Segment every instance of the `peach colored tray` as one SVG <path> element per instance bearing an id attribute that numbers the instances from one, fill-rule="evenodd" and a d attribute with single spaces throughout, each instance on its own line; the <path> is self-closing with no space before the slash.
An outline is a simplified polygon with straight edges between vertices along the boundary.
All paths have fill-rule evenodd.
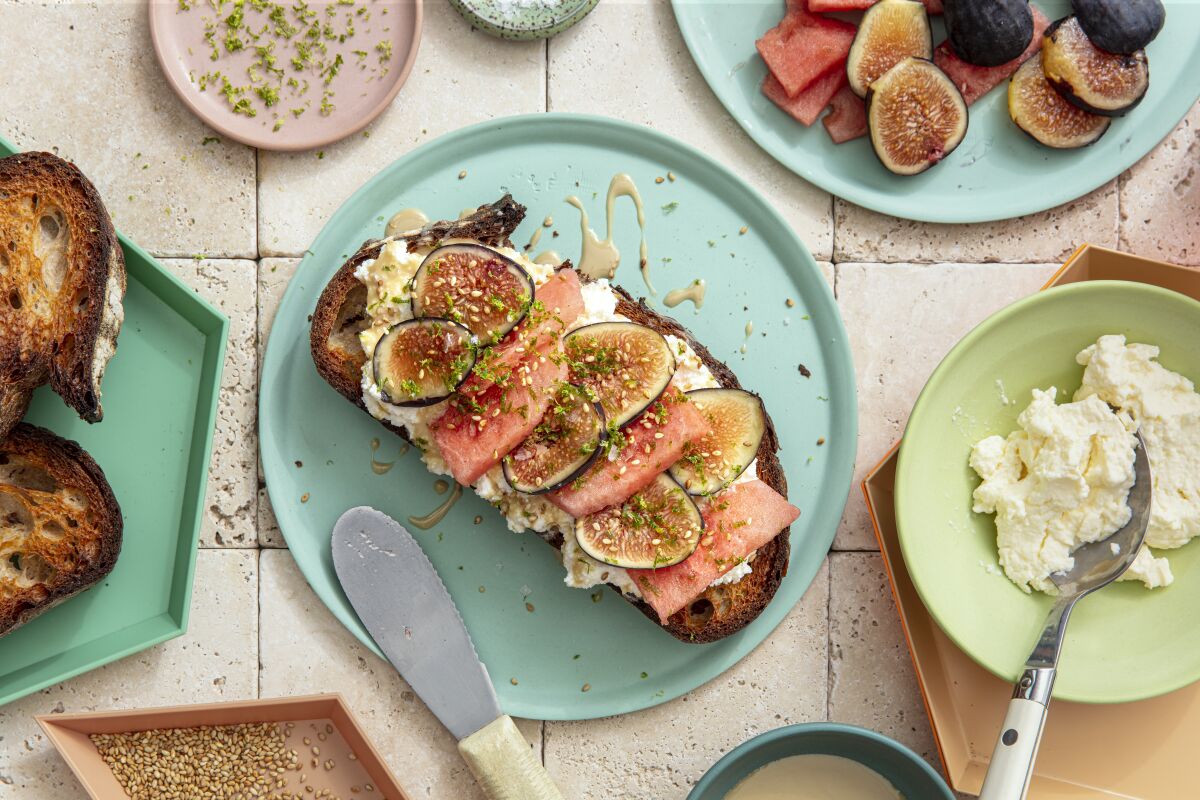
<path id="1" fill-rule="evenodd" d="M 1053 702 L 1028 798 L 1032 800 L 1081 800 L 1085 798 L 1120 798 L 1124 800 L 1180 800 L 1200 795 L 1194 765 L 1196 741 L 1200 741 L 1200 683 L 1167 695 L 1135 703 L 1106 706 Z M 862 482 L 863 489 L 939 751 L 952 787 L 972 795 L 980 790 L 995 737 L 1003 720 L 1012 686 L 983 669 L 953 645 L 926 611 L 905 568 L 896 531 L 893 493 L 897 448 L 893 448 Z M 1044 287 L 1089 280 L 1129 280 L 1159 285 L 1200 300 L 1200 272 L 1085 244 L 1076 252 Z"/>
<path id="2" fill-rule="evenodd" d="M 41 715 L 35 718 L 93 800 L 127 800 L 127 796 L 89 738 L 91 734 L 267 722 L 294 723 L 294 732 L 288 743 L 299 751 L 303 762 L 305 754 L 302 737 L 309 736 L 316 745 L 318 733 L 325 736 L 320 742 L 326 757 L 336 755 L 334 769 L 305 769 L 314 795 L 326 788 L 342 797 L 357 800 L 409 800 L 353 716 L 340 694 L 321 695 L 240 702 L 89 713 Z M 289 791 L 303 792 L 303 786 L 295 785 L 297 777 L 288 773 Z"/>

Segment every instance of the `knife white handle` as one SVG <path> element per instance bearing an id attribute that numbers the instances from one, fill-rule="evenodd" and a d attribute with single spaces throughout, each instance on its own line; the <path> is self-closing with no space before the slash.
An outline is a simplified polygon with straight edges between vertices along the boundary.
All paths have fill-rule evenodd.
<path id="1" fill-rule="evenodd" d="M 460 753 L 490 800 L 564 800 L 545 768 L 534 756 L 532 749 L 509 716 L 503 715 L 458 743 Z"/>

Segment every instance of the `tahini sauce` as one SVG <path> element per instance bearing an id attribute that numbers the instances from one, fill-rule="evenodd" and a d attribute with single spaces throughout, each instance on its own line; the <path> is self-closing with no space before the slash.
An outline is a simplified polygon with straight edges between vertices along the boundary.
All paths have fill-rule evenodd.
<path id="1" fill-rule="evenodd" d="M 892 784 L 876 772 L 856 761 L 844 757 L 821 754 L 807 754 L 788 757 L 772 762 L 757 770 L 739 783 L 726 795 L 725 800 L 905 800 Z"/>

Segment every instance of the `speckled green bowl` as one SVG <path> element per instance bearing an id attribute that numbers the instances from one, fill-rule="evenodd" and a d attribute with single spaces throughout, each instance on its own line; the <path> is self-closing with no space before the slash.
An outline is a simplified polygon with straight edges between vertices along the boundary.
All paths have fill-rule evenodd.
<path id="1" fill-rule="evenodd" d="M 859 727 L 837 723 L 808 723 L 788 726 L 769 731 L 743 743 L 720 759 L 699 781 L 688 796 L 688 800 L 721 800 L 740 782 L 756 770 L 779 759 L 797 755 L 820 754 L 839 756 L 857 761 L 882 775 L 908 800 L 955 800 L 955 796 L 938 773 L 912 750 L 880 733 Z"/>
<path id="2" fill-rule="evenodd" d="M 507 39 L 528 40 L 549 38 L 566 30 L 582 20 L 597 4 L 599 0 L 558 0 L 557 5 L 552 5 L 544 0 L 450 0 L 452 6 L 473 26 L 491 35 Z"/>

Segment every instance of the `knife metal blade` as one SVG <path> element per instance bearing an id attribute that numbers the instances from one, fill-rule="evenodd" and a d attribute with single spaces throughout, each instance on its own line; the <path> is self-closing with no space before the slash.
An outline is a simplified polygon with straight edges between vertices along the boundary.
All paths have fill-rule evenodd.
<path id="1" fill-rule="evenodd" d="M 462 740 L 502 716 L 494 688 L 452 599 L 431 562 L 411 534 L 392 518 L 368 506 L 350 508 L 336 522 L 332 537 L 332 553 L 335 572 L 352 606 L 379 647 L 420 698 L 458 740 Z"/>

